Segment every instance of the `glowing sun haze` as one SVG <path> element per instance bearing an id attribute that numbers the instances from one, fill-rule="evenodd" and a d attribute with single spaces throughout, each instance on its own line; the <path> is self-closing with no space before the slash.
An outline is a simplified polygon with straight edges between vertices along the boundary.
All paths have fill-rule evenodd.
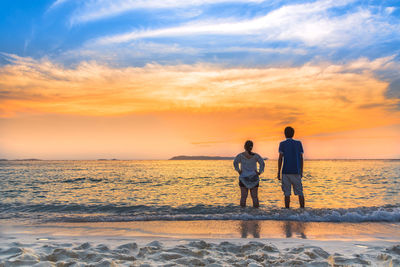
<path id="1" fill-rule="evenodd" d="M 399 6 L 394 2 L 364 5 L 362 1 L 200 1 L 178 1 L 166 6 L 161 1 L 123 1 L 119 4 L 99 0 L 87 2 L 59 0 L 26 5 L 10 3 L 1 9 L 9 14 L 1 20 L 3 40 L 0 45 L 0 158 L 83 159 L 110 158 L 133 159 L 162 159 L 181 154 L 233 156 L 241 151 L 245 140 L 252 139 L 255 143 L 255 150 L 265 157 L 275 158 L 284 127 L 291 124 L 296 130 L 295 138 L 303 141 L 307 158 L 400 158 L 400 108 L 399 55 L 400 39 Z M 14 14 L 32 18 L 32 25 L 26 29 Z M 13 29 L 18 32 L 13 40 L 6 38 Z"/>

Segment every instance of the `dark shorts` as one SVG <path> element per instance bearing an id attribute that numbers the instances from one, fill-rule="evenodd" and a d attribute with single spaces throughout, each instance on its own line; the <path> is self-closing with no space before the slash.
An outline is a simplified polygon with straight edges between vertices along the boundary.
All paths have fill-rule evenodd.
<path id="1" fill-rule="evenodd" d="M 246 188 L 246 187 L 239 179 L 239 186 L 242 187 Z M 257 185 L 252 188 L 254 188 L 259 187 L 259 183 L 257 183 Z"/>

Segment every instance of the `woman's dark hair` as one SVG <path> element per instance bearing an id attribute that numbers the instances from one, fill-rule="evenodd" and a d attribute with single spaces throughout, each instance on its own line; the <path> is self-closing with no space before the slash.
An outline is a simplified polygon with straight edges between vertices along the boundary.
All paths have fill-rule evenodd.
<path id="1" fill-rule="evenodd" d="M 287 127 L 286 127 L 284 131 L 286 139 L 287 138 L 292 138 L 294 136 L 294 132 L 295 132 L 293 128 L 289 126 Z"/>
<path id="2" fill-rule="evenodd" d="M 244 145 L 244 149 L 251 155 L 255 155 L 254 154 L 252 151 L 253 146 L 253 142 L 251 140 L 247 140 Z"/>

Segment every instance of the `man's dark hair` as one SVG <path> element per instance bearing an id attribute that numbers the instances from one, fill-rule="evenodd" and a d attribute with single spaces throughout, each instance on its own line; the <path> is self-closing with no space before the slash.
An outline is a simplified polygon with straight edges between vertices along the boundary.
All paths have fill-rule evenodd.
<path id="1" fill-rule="evenodd" d="M 295 132 L 293 128 L 289 126 L 287 127 L 286 127 L 284 131 L 286 139 L 287 138 L 292 138 L 294 136 L 294 132 Z"/>

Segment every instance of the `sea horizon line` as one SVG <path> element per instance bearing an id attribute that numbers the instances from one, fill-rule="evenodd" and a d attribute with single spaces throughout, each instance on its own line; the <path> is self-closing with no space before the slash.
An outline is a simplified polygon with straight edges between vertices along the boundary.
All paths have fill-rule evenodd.
<path id="1" fill-rule="evenodd" d="M 4 158 L 0 158 L 0 162 L 3 161 L 195 161 L 192 159 L 183 159 L 161 158 L 136 158 L 138 159 L 130 158 L 97 158 L 99 159 L 93 158 L 79 159 L 75 158 L 63 159 L 58 158 L 56 159 L 50 159 L 28 158 L 16 158 L 12 159 Z M 400 158 L 306 158 L 303 160 L 310 161 L 335 160 L 344 160 L 342 161 L 351 160 L 400 160 Z M 264 158 L 264 160 L 278 160 L 278 158 Z M 198 156 L 201 157 L 205 157 L 216 158 L 220 156 Z M 235 158 L 230 156 L 221 156 L 221 158 Z M 200 161 L 206 161 L 210 159 L 194 159 Z M 231 160 L 229 159 L 214 159 L 217 160 Z"/>

